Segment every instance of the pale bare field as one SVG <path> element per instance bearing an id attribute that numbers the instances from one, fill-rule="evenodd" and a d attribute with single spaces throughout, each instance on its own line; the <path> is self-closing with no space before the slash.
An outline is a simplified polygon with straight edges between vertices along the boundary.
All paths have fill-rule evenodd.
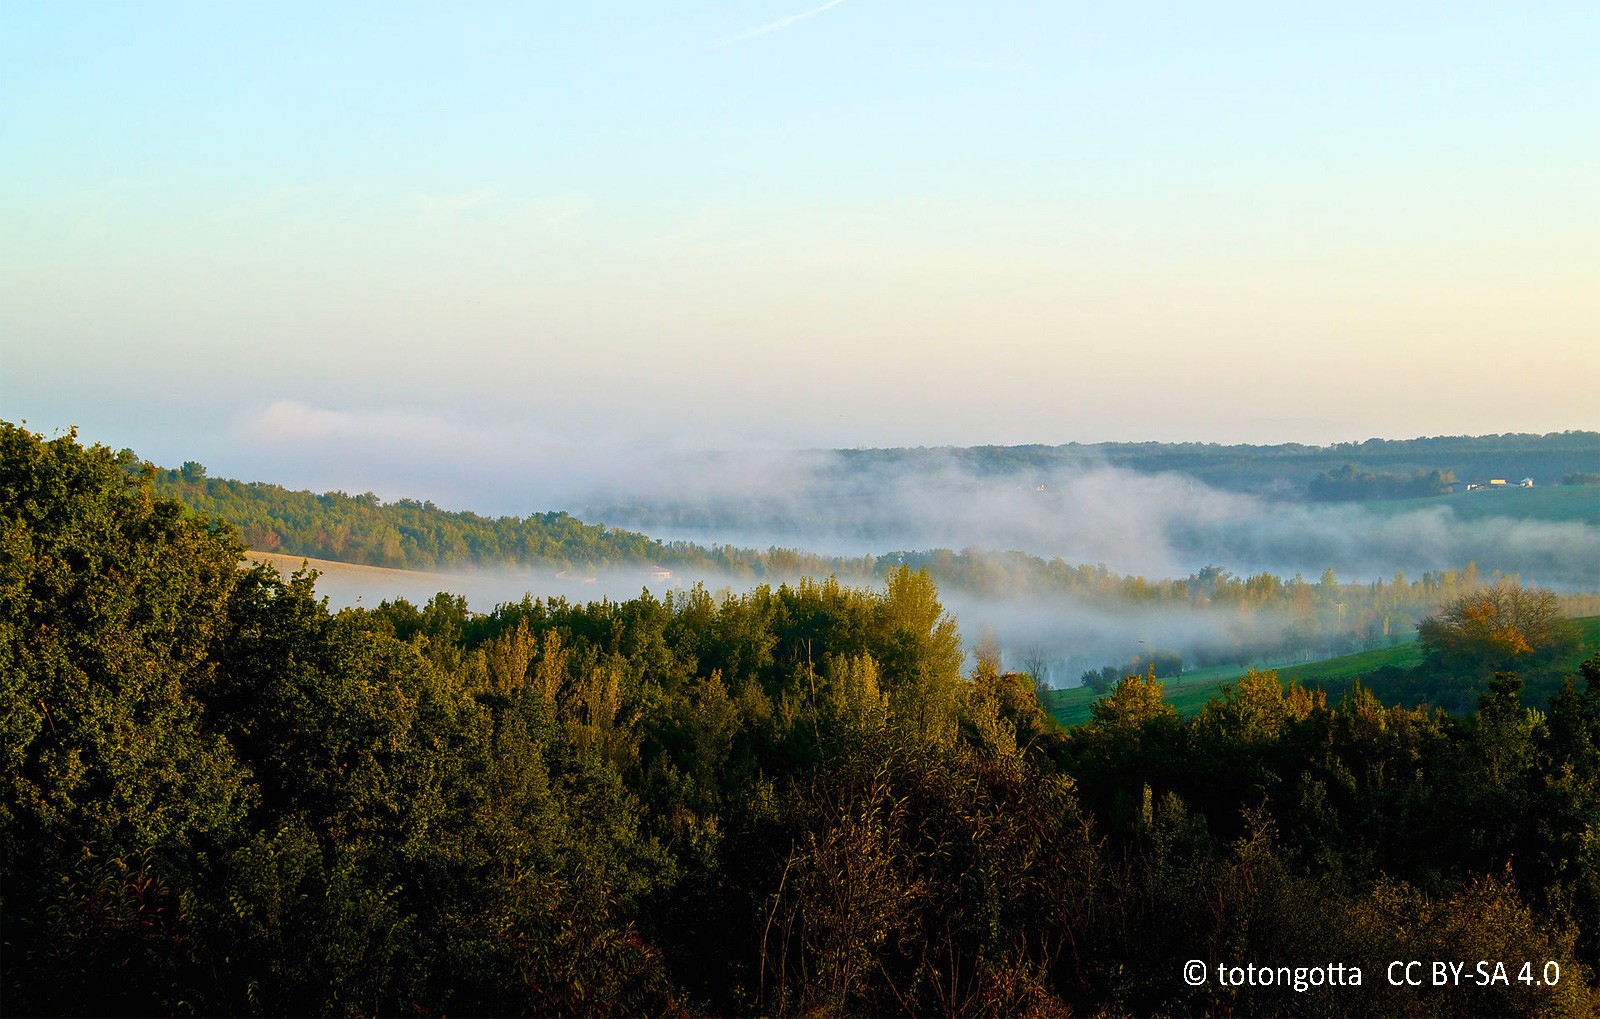
<path id="1" fill-rule="evenodd" d="M 317 593 L 328 598 L 331 607 L 376 606 L 380 601 L 403 598 L 415 604 L 425 603 L 440 591 L 465 596 L 473 611 L 489 611 L 502 602 L 520 601 L 524 595 L 546 599 L 558 597 L 581 603 L 608 597 L 614 600 L 636 597 L 646 587 L 658 596 L 683 584 L 674 576 L 663 577 L 647 568 L 620 570 L 602 577 L 574 576 L 567 571 L 491 570 L 440 573 L 376 567 L 267 552 L 247 551 L 246 559 L 272 565 L 285 580 L 304 564 L 320 572 L 316 582 Z"/>

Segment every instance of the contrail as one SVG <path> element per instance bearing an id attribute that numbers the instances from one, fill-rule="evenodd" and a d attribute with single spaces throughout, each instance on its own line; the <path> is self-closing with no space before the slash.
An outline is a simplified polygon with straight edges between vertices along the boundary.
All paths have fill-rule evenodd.
<path id="1" fill-rule="evenodd" d="M 814 8 L 735 35 L 721 40 L 716 44 L 723 46 L 761 35 L 784 28 L 794 23 L 841 4 L 845 0 L 830 0 Z"/>

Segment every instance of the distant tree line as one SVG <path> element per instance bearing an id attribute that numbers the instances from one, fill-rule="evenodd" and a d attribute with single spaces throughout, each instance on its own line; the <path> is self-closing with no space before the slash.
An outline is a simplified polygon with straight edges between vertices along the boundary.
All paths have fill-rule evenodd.
<path id="1" fill-rule="evenodd" d="M 1573 472 L 1562 477 L 1561 484 L 1565 486 L 1600 485 L 1600 473 L 1588 472 Z"/>
<path id="2" fill-rule="evenodd" d="M 1184 664 L 1182 655 L 1178 652 L 1157 650 L 1147 655 L 1135 655 L 1123 663 L 1107 665 L 1097 670 L 1085 670 L 1081 676 L 1081 682 L 1098 694 L 1104 694 L 1119 681 L 1125 677 L 1146 675 L 1158 679 L 1176 678 L 1182 674 Z"/>
<path id="3" fill-rule="evenodd" d="M 1055 475 L 1094 466 L 1112 466 L 1146 473 L 1178 471 L 1220 488 L 1301 497 L 1307 483 L 1319 474 L 1351 463 L 1360 470 L 1411 475 L 1415 472 L 1453 472 L 1459 477 L 1501 476 L 1514 471 L 1518 476 L 1557 477 L 1574 470 L 1590 470 L 1600 458 L 1600 431 L 1571 430 L 1544 434 L 1508 433 L 1499 435 L 1423 437 L 1401 440 L 1375 438 L 1320 446 L 1295 443 L 1263 445 L 1202 443 L 1114 442 L 1087 444 L 843 449 L 818 452 L 822 458 L 814 483 L 842 492 L 851 491 L 851 483 L 912 472 L 927 476 L 953 470 L 976 477 L 1047 479 Z M 683 506 L 685 514 L 703 513 L 703 507 Z"/>
<path id="4" fill-rule="evenodd" d="M 1359 688 L 1339 702 L 1252 671 L 1190 719 L 1174 714 L 1153 675 L 1118 681 L 1081 727 L 1059 729 L 1041 709 L 1030 677 L 1001 671 L 992 652 L 963 675 L 963 647 L 927 573 L 899 565 L 874 589 L 811 581 L 714 599 L 703 590 L 589 605 L 527 600 L 478 615 L 453 596 L 330 612 L 309 574 L 242 566 L 236 531 L 152 492 L 150 473 L 126 471 L 111 451 L 0 424 L 0 929 L 7 1014 L 498 1015 L 1592 1015 L 1600 1005 L 1600 840 L 1600 658 L 1589 659 L 1540 713 L 1524 705 L 1517 674 L 1494 673 L 1468 715 L 1385 705 Z M 1505 960 L 1512 969 L 1489 986 L 1396 987 L 1384 969 L 1394 959 Z M 1295 968 L 1315 962 L 1362 969 L 1360 985 L 1296 982 Z M 1466 605 L 1437 648 L 1478 647 L 1482 608 Z M 1272 985 L 1222 986 L 1216 965 L 1286 967 Z M 1490 667 L 1525 660 L 1522 643 L 1489 624 Z M 1199 986 L 1181 978 L 1192 958 L 1210 974 Z"/>
<path id="5" fill-rule="evenodd" d="M 1308 497 L 1314 501 L 1341 501 L 1418 498 L 1446 494 L 1457 479 L 1452 471 L 1417 471 L 1409 476 L 1360 470 L 1352 464 L 1346 464 L 1332 471 L 1324 471 L 1308 484 Z"/>
<path id="6" fill-rule="evenodd" d="M 595 571 L 620 566 L 659 564 L 738 576 L 798 575 L 802 572 L 870 577 L 873 561 L 819 556 L 788 549 L 753 550 L 679 542 L 665 543 L 636 532 L 583 522 L 563 511 L 491 518 L 474 513 L 442 510 L 431 502 L 404 498 L 387 503 L 371 492 L 357 495 L 289 490 L 276 485 L 207 477 L 204 466 L 190 461 L 178 470 L 156 470 L 152 488 L 162 495 L 182 502 L 198 513 L 234 523 L 248 548 L 371 566 L 419 570 L 446 570 L 477 567 L 545 566 Z M 141 472 L 143 465 L 130 449 L 122 451 L 118 461 L 128 472 Z"/>

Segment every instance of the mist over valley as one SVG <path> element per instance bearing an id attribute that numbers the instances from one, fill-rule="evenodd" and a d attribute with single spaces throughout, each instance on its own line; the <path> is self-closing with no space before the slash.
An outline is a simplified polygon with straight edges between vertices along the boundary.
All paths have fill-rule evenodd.
<path id="1" fill-rule="evenodd" d="M 698 585 L 731 597 L 760 586 L 837 575 L 845 584 L 872 585 L 900 564 L 930 571 L 970 650 L 987 638 L 1009 667 L 1024 668 L 1049 685 L 1074 686 L 1082 673 L 1158 651 L 1179 654 L 1187 667 L 1305 660 L 1411 638 L 1411 624 L 1459 591 L 1502 575 L 1561 591 L 1573 607 L 1589 605 L 1600 586 L 1600 486 L 1487 487 L 1487 475 L 1474 460 L 1581 476 L 1568 469 L 1600 457 L 1600 438 L 1591 433 L 1380 443 L 1339 448 L 1137 445 L 1135 456 L 1098 447 L 823 451 L 659 455 L 637 461 L 599 461 L 588 472 L 586 497 L 573 497 L 574 517 L 529 516 L 523 526 L 577 528 L 582 540 L 531 546 L 527 537 L 482 541 L 428 535 L 428 520 L 451 516 L 411 499 L 342 498 L 360 511 L 390 515 L 393 524 L 304 528 L 288 542 L 308 556 L 380 565 L 410 565 L 413 571 L 323 563 L 320 585 L 336 607 L 402 597 L 419 604 L 441 590 L 464 596 L 473 611 L 489 611 L 502 602 L 633 598 L 645 589 L 659 599 Z M 1455 488 L 1451 494 L 1332 501 L 1312 497 L 1331 477 Z M 284 567 L 288 510 L 276 517 L 218 501 L 213 512 L 242 514 L 246 538 Z M 1378 467 L 1411 468 L 1410 473 L 1322 469 L 1367 451 Z M 1484 488 L 1448 479 L 1485 473 Z M 1213 484 L 1169 465 L 1208 471 Z"/>
<path id="2" fill-rule="evenodd" d="M 1157 578 L 1188 575 L 1209 564 L 1223 564 L 1237 572 L 1318 575 L 1332 567 L 1342 579 L 1361 580 L 1455 568 L 1475 561 L 1481 569 L 1567 587 L 1593 586 L 1600 578 L 1600 490 L 1581 487 L 1462 492 L 1451 496 L 1382 504 L 1308 502 L 1299 479 L 1261 479 L 1272 495 L 1224 489 L 1177 471 L 1143 472 L 1090 460 L 1043 470 L 977 471 L 950 455 L 924 457 L 919 463 L 841 476 L 826 454 L 708 457 L 679 461 L 638 479 L 635 487 L 595 492 L 573 508 L 579 515 L 673 540 L 800 548 L 834 555 L 857 556 L 936 548 L 1014 550 L 1073 563 L 1103 563 L 1115 571 Z"/>

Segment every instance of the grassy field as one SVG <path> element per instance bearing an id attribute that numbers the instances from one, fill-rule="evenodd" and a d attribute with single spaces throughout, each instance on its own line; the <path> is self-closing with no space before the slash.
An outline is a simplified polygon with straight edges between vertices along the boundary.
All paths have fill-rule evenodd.
<path id="1" fill-rule="evenodd" d="M 1472 521 L 1494 517 L 1582 523 L 1600 527 L 1600 486 L 1543 486 L 1528 489 L 1480 490 L 1418 499 L 1366 501 L 1358 504 L 1372 513 L 1397 514 L 1447 506 L 1459 520 Z"/>
<path id="2" fill-rule="evenodd" d="M 1277 667 L 1280 682 L 1297 681 L 1304 685 L 1319 681 L 1335 683 L 1344 682 L 1384 666 L 1411 667 L 1419 663 L 1422 655 L 1413 639 L 1393 646 L 1336 657 L 1317 662 Z M 1195 714 L 1217 693 L 1220 684 L 1238 679 L 1246 670 L 1240 666 L 1222 666 L 1185 672 L 1180 678 L 1165 680 L 1164 699 L 1183 715 Z M 1069 726 L 1087 721 L 1097 696 L 1087 688 L 1051 691 L 1050 711 L 1059 723 Z M 1600 615 L 1575 620 L 1582 638 L 1579 660 L 1600 648 Z"/>

